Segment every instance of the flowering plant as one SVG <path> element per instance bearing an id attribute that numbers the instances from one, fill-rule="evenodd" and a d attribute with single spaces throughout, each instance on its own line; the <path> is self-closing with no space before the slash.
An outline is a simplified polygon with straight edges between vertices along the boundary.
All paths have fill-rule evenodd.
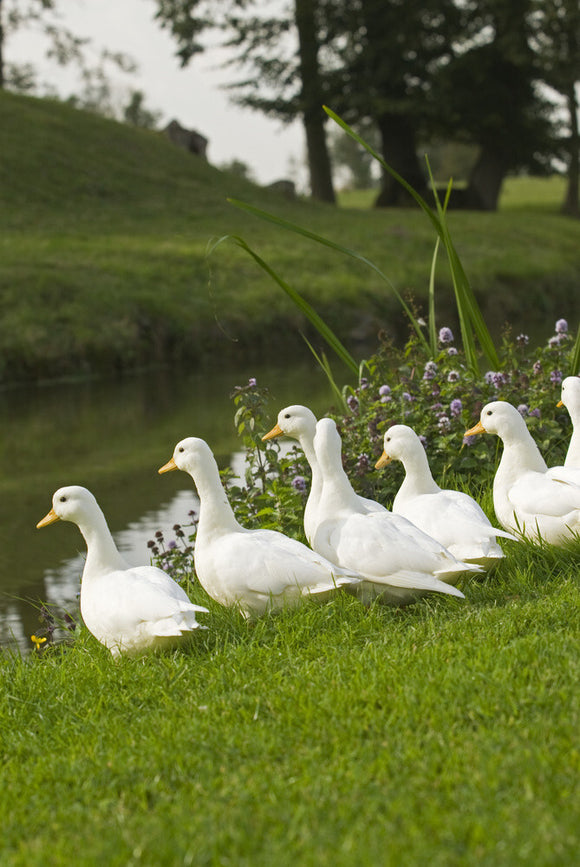
<path id="1" fill-rule="evenodd" d="M 571 368 L 574 344 L 565 319 L 557 321 L 554 335 L 545 344 L 533 350 L 525 333 L 513 339 L 508 331 L 504 334 L 501 349 L 502 369 L 478 375 L 467 364 L 463 351 L 457 348 L 451 328 L 440 328 L 438 352 L 425 363 L 423 347 L 413 332 L 403 350 L 383 341 L 376 354 L 363 364 L 357 387 L 344 386 L 344 404 L 328 413 L 335 419 L 343 440 L 343 465 L 356 491 L 390 505 L 402 479 L 402 468 L 395 466 L 379 473 L 374 466 L 383 449 L 383 434 L 393 424 L 406 423 L 416 431 L 425 446 L 434 479 L 443 486 L 457 483 L 457 476 L 478 487 L 491 485 L 502 445 L 497 437 L 478 436 L 466 438 L 463 433 L 477 421 L 483 404 L 500 399 L 514 404 L 523 415 L 549 466 L 563 462 L 572 426 L 566 409 L 557 409 L 561 381 Z M 277 440 L 261 441 L 271 422 L 268 391 L 252 379 L 245 385 L 234 388 L 235 422 L 245 453 L 245 478 L 236 478 L 229 467 L 221 472 L 235 515 L 244 526 L 277 529 L 304 542 L 302 518 L 309 487 L 310 471 L 302 451 Z M 158 564 L 183 583 L 193 569 L 196 516 L 190 513 L 193 529 L 188 540 L 180 527 L 176 544 L 164 545 L 161 530 L 149 544 Z"/>
<path id="2" fill-rule="evenodd" d="M 555 465 L 563 462 L 571 430 L 571 424 L 567 411 L 556 407 L 560 394 L 560 383 L 571 367 L 574 346 L 565 319 L 556 322 L 555 333 L 544 346 L 532 350 L 528 336 L 520 333 L 513 341 L 509 332 L 504 333 L 501 350 L 502 369 L 478 375 L 466 364 L 462 350 L 455 347 L 451 328 L 441 328 L 439 334 L 439 353 L 426 362 L 413 334 L 402 351 L 386 343 L 366 364 L 366 376 L 361 378 L 358 387 L 348 389 L 348 412 L 334 415 L 343 438 L 343 463 L 355 485 L 368 495 L 389 503 L 398 488 L 403 475 L 395 469 L 378 476 L 373 466 L 381 453 L 384 433 L 392 424 L 403 423 L 413 428 L 424 443 L 435 480 L 444 486 L 450 475 L 461 474 L 483 484 L 491 483 L 496 467 L 501 444 L 496 437 L 464 437 L 464 431 L 477 422 L 482 407 L 492 400 L 506 400 L 515 405 L 524 417 L 548 464 Z"/>

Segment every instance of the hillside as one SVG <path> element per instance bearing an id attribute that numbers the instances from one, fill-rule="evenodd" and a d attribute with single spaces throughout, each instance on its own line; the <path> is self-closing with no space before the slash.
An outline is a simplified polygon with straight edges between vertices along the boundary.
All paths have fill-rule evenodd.
<path id="1" fill-rule="evenodd" d="M 314 304 L 347 343 L 372 339 L 382 325 L 396 335 L 405 328 L 396 301 L 368 269 L 274 226 L 247 216 L 226 201 L 229 196 L 243 199 L 354 248 L 378 263 L 399 290 L 410 289 L 418 299 L 425 297 L 434 240 L 430 225 L 417 209 L 382 212 L 332 208 L 307 202 L 293 202 L 222 172 L 171 145 L 162 135 L 130 128 L 57 103 L 0 93 L 0 223 L 2 246 L 0 261 L 0 382 L 122 370 L 158 363 L 237 362 L 242 355 L 287 351 L 299 345 L 303 318 L 247 255 L 229 243 L 220 247 L 208 262 L 204 256 L 210 239 L 234 232 L 243 236 L 280 274 Z M 542 213 L 529 208 L 494 214 L 457 213 L 450 218 L 456 244 L 491 326 L 498 332 L 506 318 L 520 331 L 564 315 L 574 321 L 579 311 L 580 225 L 547 208 Z M 438 280 L 438 317 L 449 322 L 453 305 L 444 267 Z"/>

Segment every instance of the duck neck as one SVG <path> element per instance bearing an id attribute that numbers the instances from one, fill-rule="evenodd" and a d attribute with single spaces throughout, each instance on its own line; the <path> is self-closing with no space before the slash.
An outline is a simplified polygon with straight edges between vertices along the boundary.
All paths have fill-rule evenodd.
<path id="1" fill-rule="evenodd" d="M 416 447 L 401 460 L 405 471 L 405 477 L 399 490 L 399 495 L 406 497 L 413 497 L 421 495 L 437 493 L 441 490 L 434 480 L 429 465 L 426 453 L 420 442 L 418 442 Z"/>
<path id="2" fill-rule="evenodd" d="M 82 520 L 78 525 L 87 545 L 87 556 L 83 576 L 83 580 L 93 575 L 112 570 L 126 569 L 128 565 L 126 561 L 119 552 L 109 529 L 104 514 L 98 506 L 91 513 L 89 520 Z"/>
<path id="3" fill-rule="evenodd" d="M 303 433 L 299 436 L 298 440 L 311 470 L 311 486 L 307 504 L 313 505 L 318 502 L 322 488 L 322 476 L 314 448 L 314 442 L 315 428 L 307 433 Z"/>
<path id="4" fill-rule="evenodd" d="M 565 465 L 576 467 L 580 465 L 580 418 L 573 423 L 575 424 L 569 444 L 565 462 Z"/>
<path id="5" fill-rule="evenodd" d="M 320 462 L 321 484 L 321 490 L 319 506 L 320 512 L 326 516 L 334 516 L 339 510 L 354 511 L 360 511 L 360 506 L 355 492 L 343 468 L 340 456 L 338 456 L 336 461 L 331 464 L 324 462 Z"/>
<path id="6" fill-rule="evenodd" d="M 196 486 L 200 501 L 199 523 L 197 533 L 198 538 L 242 529 L 237 521 L 234 514 L 221 481 L 218 467 L 213 455 L 209 455 L 203 464 L 196 467 L 195 474 L 191 473 Z"/>
<path id="7" fill-rule="evenodd" d="M 504 447 L 497 473 L 500 477 L 514 479 L 520 476 L 522 472 L 531 471 L 542 473 L 547 472 L 547 466 L 530 432 L 522 418 L 522 425 L 518 426 L 518 430 L 510 430 L 504 435 L 503 440 Z"/>

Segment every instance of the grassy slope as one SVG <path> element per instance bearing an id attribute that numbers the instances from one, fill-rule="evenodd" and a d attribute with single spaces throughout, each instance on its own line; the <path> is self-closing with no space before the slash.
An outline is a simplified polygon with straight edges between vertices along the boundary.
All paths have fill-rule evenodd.
<path id="1" fill-rule="evenodd" d="M 410 288 L 419 298 L 425 295 L 433 243 L 432 229 L 418 210 L 378 212 L 331 208 L 304 202 L 292 203 L 221 172 L 175 148 L 158 135 L 129 128 L 64 106 L 2 93 L 0 97 L 0 299 L 0 375 L 4 380 L 131 367 L 165 361 L 215 359 L 239 360 L 240 353 L 261 355 L 284 340 L 290 343 L 302 318 L 245 254 L 231 246 L 220 247 L 212 259 L 212 288 L 208 290 L 208 268 L 204 256 L 210 238 L 240 232 L 274 267 L 325 314 L 346 342 L 361 329 L 371 337 L 384 322 L 395 330 L 402 324 L 396 302 L 368 270 L 273 226 L 247 217 L 225 201 L 228 196 L 239 197 L 307 226 L 373 258 L 400 290 Z M 527 209 L 496 214 L 457 213 L 450 218 L 457 246 L 492 325 L 499 329 L 506 316 L 520 330 L 524 295 L 526 324 L 565 314 L 574 321 L 578 311 L 578 223 L 560 218 L 555 211 Z M 446 289 L 439 299 L 440 320 L 447 319 L 453 303 Z M 440 281 L 445 290 L 445 268 Z"/>
<path id="2" fill-rule="evenodd" d="M 250 629 L 237 616 L 210 603 L 209 628 L 187 653 L 116 662 L 85 633 L 74 647 L 27 660 L 0 658 L 0 760 L 2 764 L 0 861 L 19 866 L 46 860 L 50 865 L 83 864 L 296 865 L 436 865 L 566 865 L 575 863 L 578 843 L 577 811 L 579 702 L 578 697 L 580 613 L 575 553 L 539 551 L 508 544 L 510 558 L 489 581 L 474 581 L 465 589 L 469 601 L 426 599 L 402 612 L 378 606 L 368 611 L 348 597 L 265 618 Z"/>

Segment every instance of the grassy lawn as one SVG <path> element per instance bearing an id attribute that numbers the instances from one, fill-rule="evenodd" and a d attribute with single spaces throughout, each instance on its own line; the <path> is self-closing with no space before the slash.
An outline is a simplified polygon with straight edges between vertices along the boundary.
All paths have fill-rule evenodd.
<path id="1" fill-rule="evenodd" d="M 407 329 L 396 300 L 370 270 L 271 224 L 249 217 L 227 202 L 228 196 L 245 200 L 353 248 L 375 261 L 400 291 L 410 290 L 419 301 L 426 298 L 434 239 L 430 224 L 417 209 L 380 211 L 330 207 L 302 201 L 292 202 L 217 170 L 170 145 L 159 134 L 135 130 L 58 104 L 0 93 L 0 230 L 0 381 L 119 370 L 160 363 L 238 363 L 241 356 L 260 358 L 270 349 L 289 352 L 300 340 L 296 331 L 306 323 L 272 281 L 245 254 L 231 243 L 220 246 L 208 262 L 205 255 L 209 239 L 239 233 L 289 282 L 314 304 L 350 347 L 362 340 L 374 347 L 377 330 L 384 327 L 399 339 Z M 545 328 L 545 321 L 564 315 L 574 322 L 579 312 L 578 222 L 559 217 L 556 206 L 558 179 L 546 183 L 552 195 L 538 211 L 534 182 L 517 178 L 505 189 L 514 202 L 496 214 L 456 213 L 449 218 L 453 237 L 490 326 L 497 336 L 507 319 L 517 328 Z M 438 275 L 438 318 L 453 324 L 454 301 L 443 261 Z"/>
<path id="2" fill-rule="evenodd" d="M 542 550 L 508 543 L 506 560 L 492 577 L 467 584 L 467 601 L 427 599 L 405 610 L 365 609 L 346 595 L 325 606 L 306 604 L 301 610 L 265 617 L 250 629 L 237 616 L 210 603 L 209 628 L 185 651 L 116 663 L 85 631 L 74 645 L 25 659 L 1 657 L 0 734 L 2 768 L 0 861 L 4 864 L 109 864 L 361 865 L 574 864 L 578 845 L 577 809 L 579 760 L 577 745 L 580 614 L 576 552 Z M 206 601 L 199 587 L 194 599 Z"/>

